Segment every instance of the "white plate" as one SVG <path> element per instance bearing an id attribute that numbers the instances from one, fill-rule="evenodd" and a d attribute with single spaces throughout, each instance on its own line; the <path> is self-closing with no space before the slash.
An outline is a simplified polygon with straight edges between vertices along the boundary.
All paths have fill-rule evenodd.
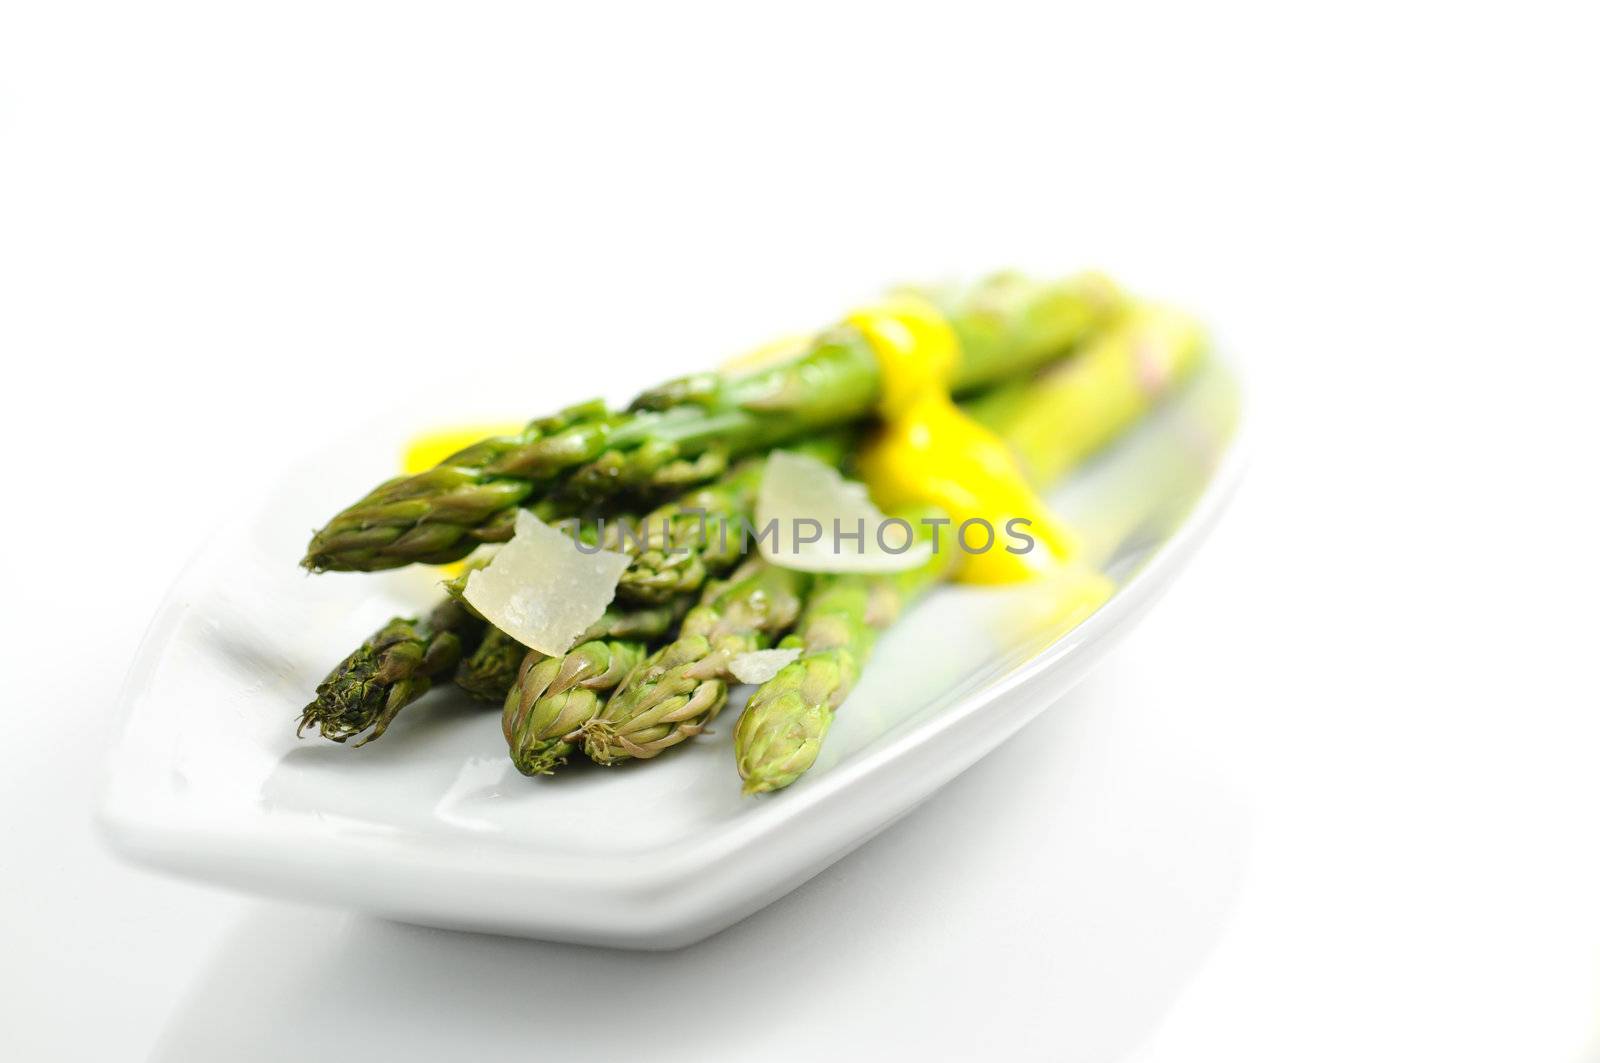
<path id="1" fill-rule="evenodd" d="M 306 576 L 295 566 L 310 525 L 349 499 L 347 476 L 385 469 L 406 429 L 374 432 L 293 472 L 264 507 L 216 536 L 174 585 L 140 651 L 121 698 L 127 723 L 115 752 L 101 820 L 120 853 L 145 865 L 240 888 L 351 907 L 422 924 L 622 947 L 673 948 L 705 938 L 776 899 L 870 838 L 1057 701 L 1141 615 L 1182 567 L 1222 508 L 1241 470 L 1236 382 L 1225 366 L 1214 362 L 1154 416 L 1071 479 L 1051 499 L 1076 525 L 1120 587 L 1108 603 L 1071 631 L 1052 614 L 1049 589 L 948 587 L 935 591 L 884 637 L 810 773 L 786 792 L 742 798 L 730 751 L 732 708 L 707 735 L 654 761 L 607 770 L 589 766 L 547 779 L 526 780 L 507 761 L 497 716 L 447 688 L 406 709 L 382 739 L 359 749 L 294 735 L 294 719 L 327 668 L 392 614 L 425 610 L 438 592 L 424 569 L 371 576 Z"/>

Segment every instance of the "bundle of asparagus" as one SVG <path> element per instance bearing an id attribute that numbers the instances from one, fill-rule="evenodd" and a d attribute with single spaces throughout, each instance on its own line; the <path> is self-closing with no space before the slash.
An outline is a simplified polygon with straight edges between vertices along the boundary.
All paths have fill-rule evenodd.
<path id="1" fill-rule="evenodd" d="M 375 571 L 416 563 L 440 563 L 462 559 L 481 542 L 502 542 L 511 536 L 510 514 L 519 506 L 541 506 L 550 514 L 623 498 L 671 491 L 720 476 L 732 458 L 870 416 L 883 386 L 881 367 L 873 346 L 860 330 L 843 324 L 820 334 L 797 359 L 744 375 L 709 373 L 676 379 L 639 395 L 625 411 L 612 413 L 595 401 L 532 422 L 517 436 L 486 440 L 457 453 L 430 471 L 385 482 L 314 534 L 301 564 L 314 571 Z M 1056 283 L 1038 284 L 1015 274 L 1001 274 L 959 295 L 938 297 L 963 349 L 952 387 L 961 394 L 1020 375 L 1060 358 L 1114 315 L 1122 304 L 1119 292 L 1101 276 L 1091 274 Z"/>
<path id="2" fill-rule="evenodd" d="M 751 371 L 701 374 L 660 384 L 617 412 L 593 401 L 532 422 L 519 433 L 475 443 L 422 473 L 388 480 L 316 532 L 301 563 L 315 571 L 377 571 L 414 563 L 441 564 L 513 539 L 520 509 L 546 520 L 581 517 L 563 528 L 579 550 L 621 554 L 612 603 L 572 641 L 530 649 L 526 634 L 493 610 L 476 608 L 469 574 L 446 580 L 440 604 L 424 619 L 392 619 L 328 674 L 299 722 L 333 741 L 372 741 L 446 672 L 470 695 L 499 705 L 511 761 L 526 775 L 549 774 L 580 752 L 599 764 L 650 759 L 706 730 L 743 677 L 761 679 L 733 730 L 737 770 L 748 794 L 782 789 L 807 771 L 877 639 L 913 599 L 951 573 L 958 553 L 951 534 L 929 536 L 943 506 L 957 518 L 968 495 L 981 507 L 982 483 L 942 483 L 899 515 L 921 524 L 933 550 L 900 571 L 802 571 L 728 529 L 750 526 L 769 474 L 766 454 L 780 446 L 836 468 L 873 468 L 893 431 L 912 440 L 938 428 L 892 422 L 921 400 L 907 399 L 907 382 L 932 378 L 916 367 L 925 319 L 946 332 L 954 356 L 936 391 L 961 396 L 960 431 L 989 434 L 1008 448 L 999 474 L 1046 484 L 1122 430 L 1188 370 L 1203 344 L 1194 323 L 1171 312 L 1130 302 L 1097 274 L 1044 284 L 1006 273 L 961 292 L 918 292 L 924 318 L 855 318 L 823 332 L 790 360 Z M 787 662 L 761 669 L 750 664 L 775 645 Z"/>

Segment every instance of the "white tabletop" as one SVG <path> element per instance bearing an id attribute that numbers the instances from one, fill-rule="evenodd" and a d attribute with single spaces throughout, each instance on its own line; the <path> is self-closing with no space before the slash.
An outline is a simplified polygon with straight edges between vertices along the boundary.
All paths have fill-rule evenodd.
<path id="1" fill-rule="evenodd" d="M 1577 1060 L 1599 1051 L 1596 624 L 1597 171 L 1589 110 L 1600 86 L 1576 19 L 1355 5 L 1315 19 L 1274 7 L 1065 12 L 1039 24 L 990 5 L 965 15 L 725 11 L 702 18 L 678 4 L 637 16 L 275 5 L 249 13 L 160 5 L 10 9 L 0 22 L 0 361 L 5 367 L 0 533 L 10 574 L 0 630 L 10 684 L 0 762 L 0 1054 L 17 1059 L 1033 1058 L 1056 1060 Z M 91 828 L 117 684 L 160 594 L 217 511 L 272 477 L 295 453 L 440 389 L 471 392 L 487 413 L 537 413 L 596 386 L 614 396 L 791 328 L 824 321 L 883 282 L 1012 263 L 1056 270 L 1090 264 L 1203 311 L 1248 371 L 1256 458 L 1236 505 L 1169 597 L 1072 697 L 864 848 L 744 923 L 690 950 L 642 955 L 439 932 L 212 891 L 120 866 Z M 373 470 L 328 469 L 358 488 Z"/>

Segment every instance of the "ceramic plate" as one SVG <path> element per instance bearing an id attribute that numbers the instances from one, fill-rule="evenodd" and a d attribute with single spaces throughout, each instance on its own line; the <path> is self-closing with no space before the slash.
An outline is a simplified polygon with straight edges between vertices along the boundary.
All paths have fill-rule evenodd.
<path id="1" fill-rule="evenodd" d="M 1186 562 L 1223 506 L 1241 469 L 1238 388 L 1227 366 L 1214 360 L 1164 407 L 1063 484 L 1050 500 L 1081 532 L 1091 557 L 1118 583 L 1114 596 L 1085 620 L 1064 609 L 1051 586 L 939 588 L 882 638 L 861 682 L 841 710 L 815 768 L 779 794 L 742 798 L 730 750 L 736 692 L 713 732 L 656 760 L 607 770 L 586 764 L 550 778 L 524 779 L 507 761 L 498 717 L 447 686 L 405 710 L 383 739 L 359 749 L 293 734 L 299 710 L 330 664 L 393 614 L 424 611 L 438 592 L 428 571 L 308 577 L 296 567 L 310 524 L 348 502 L 348 485 L 325 471 L 385 469 L 409 430 L 396 422 L 291 472 L 261 509 L 218 533 L 177 581 L 142 646 L 122 695 L 125 726 L 113 758 L 101 819 L 114 846 L 131 860 L 179 874 L 260 892 L 356 908 L 421 924 L 622 947 L 673 948 L 699 940 L 761 908 L 860 845 L 1056 702 L 1131 627 Z"/>

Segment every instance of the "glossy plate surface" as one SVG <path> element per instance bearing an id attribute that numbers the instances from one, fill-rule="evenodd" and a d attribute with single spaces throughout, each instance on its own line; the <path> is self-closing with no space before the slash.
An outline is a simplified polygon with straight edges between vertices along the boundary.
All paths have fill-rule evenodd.
<path id="1" fill-rule="evenodd" d="M 263 508 L 218 533 L 176 583 L 142 646 L 122 696 L 125 727 L 114 753 L 101 821 L 119 852 L 149 866 L 244 889 L 357 908 L 415 923 L 622 947 L 671 949 L 711 935 L 780 896 L 868 839 L 1057 701 L 1143 613 L 1191 555 L 1225 503 L 1242 469 L 1238 386 L 1227 365 L 1214 361 L 1152 417 L 1054 491 L 1050 500 L 1082 533 L 1090 556 L 1118 583 L 1114 596 L 1084 621 L 1062 608 L 1059 587 L 940 588 L 888 632 L 838 718 L 815 768 L 794 787 L 773 796 L 741 798 L 729 744 L 740 688 L 710 734 L 650 763 L 528 780 L 505 757 L 498 716 L 446 687 L 405 710 L 383 739 L 359 749 L 293 735 L 298 711 L 329 666 L 391 615 L 425 610 L 437 593 L 428 571 L 309 578 L 295 566 L 311 522 L 349 500 L 318 469 L 384 468 L 408 432 L 398 423 L 292 471 Z"/>

